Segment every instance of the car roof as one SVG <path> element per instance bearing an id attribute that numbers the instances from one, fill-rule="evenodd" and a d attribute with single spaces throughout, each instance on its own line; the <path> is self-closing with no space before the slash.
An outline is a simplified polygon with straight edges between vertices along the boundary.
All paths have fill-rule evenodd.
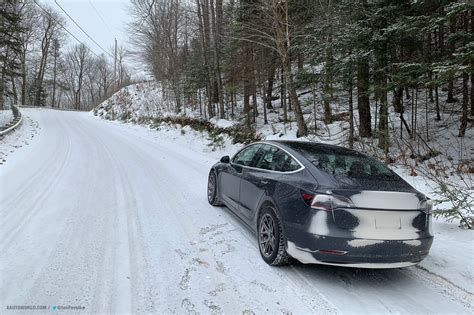
<path id="1" fill-rule="evenodd" d="M 285 146 L 285 147 L 295 151 L 304 150 L 317 150 L 320 152 L 324 152 L 340 154 L 349 154 L 354 155 L 361 154 L 360 152 L 342 147 L 334 145 L 327 144 L 308 141 L 286 140 L 267 140 L 263 142 L 272 143 Z"/>

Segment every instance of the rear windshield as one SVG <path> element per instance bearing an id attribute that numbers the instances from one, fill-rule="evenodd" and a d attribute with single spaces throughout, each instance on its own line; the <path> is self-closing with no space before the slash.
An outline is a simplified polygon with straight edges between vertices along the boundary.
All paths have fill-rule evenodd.
<path id="1" fill-rule="evenodd" d="M 352 188 L 356 187 L 365 189 L 386 190 L 398 190 L 402 188 L 411 188 L 407 183 L 383 164 L 375 160 L 357 152 L 344 149 L 322 147 L 308 148 L 300 148 L 296 149 L 321 171 L 321 174 L 336 184 L 341 187 Z"/>

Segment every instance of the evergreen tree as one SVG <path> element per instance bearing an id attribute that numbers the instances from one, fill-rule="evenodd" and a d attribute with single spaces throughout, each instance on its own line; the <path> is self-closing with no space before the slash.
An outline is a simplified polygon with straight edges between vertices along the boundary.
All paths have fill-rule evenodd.
<path id="1" fill-rule="evenodd" d="M 18 69 L 20 65 L 19 58 L 21 51 L 20 33 L 22 32 L 22 28 L 20 24 L 21 18 L 18 7 L 20 1 L 16 0 L 3 0 L 0 4 L 0 110 L 3 110 L 5 105 L 5 97 L 9 96 L 13 93 L 12 88 L 6 81 L 19 75 Z"/>

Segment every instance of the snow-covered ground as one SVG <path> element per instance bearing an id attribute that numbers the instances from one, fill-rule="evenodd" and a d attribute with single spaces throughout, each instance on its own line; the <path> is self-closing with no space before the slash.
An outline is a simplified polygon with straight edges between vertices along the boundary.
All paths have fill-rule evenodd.
<path id="1" fill-rule="evenodd" d="M 13 116 L 13 112 L 9 109 L 5 110 L 0 110 L 0 128 L 3 127 L 12 121 L 14 117 Z"/>
<path id="2" fill-rule="evenodd" d="M 224 148 L 209 148 L 207 135 L 188 128 L 180 129 L 164 126 L 156 131 L 141 126 L 101 120 L 88 113 L 69 112 L 39 109 L 22 109 L 26 122 L 10 136 L 0 142 L 0 151 L 6 161 L 0 167 L 0 251 L 0 305 L 4 310 L 7 305 L 59 305 L 84 306 L 87 313 L 195 313 L 268 314 L 387 313 L 473 313 L 473 231 L 458 230 L 455 224 L 436 222 L 434 228 L 436 238 L 430 256 L 418 267 L 390 270 L 367 270 L 297 264 L 281 268 L 267 266 L 259 256 L 255 237 L 225 208 L 215 208 L 208 205 L 206 197 L 206 184 L 209 167 L 223 155 L 235 152 L 239 146 L 232 146 L 228 139 Z"/>

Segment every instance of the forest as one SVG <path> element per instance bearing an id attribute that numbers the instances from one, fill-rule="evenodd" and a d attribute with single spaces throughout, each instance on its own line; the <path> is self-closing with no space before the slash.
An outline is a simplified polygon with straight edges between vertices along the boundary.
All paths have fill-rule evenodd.
<path id="1" fill-rule="evenodd" d="M 228 118 L 240 111 L 247 126 L 252 128 L 258 115 L 264 115 L 264 119 L 276 100 L 281 102 L 281 121 L 296 121 L 299 136 L 306 136 L 313 128 L 305 121 L 303 111 L 313 111 L 312 105 L 305 109 L 300 100 L 302 94 L 313 93 L 315 116 L 317 105 L 323 108 L 322 120 L 329 125 L 335 118 L 333 106 L 343 98 L 348 107 L 351 145 L 355 137 L 377 137 L 381 148 L 388 150 L 390 138 L 388 112 L 392 110 L 400 115 L 404 130 L 413 136 L 417 134 L 416 123 L 419 109 L 426 107 L 439 120 L 443 104 L 454 104 L 460 117 L 459 136 L 464 137 L 470 116 L 474 114 L 474 61 L 473 48 L 474 16 L 473 5 L 463 1 L 327 1 L 243 0 L 239 1 L 209 0 L 182 1 L 174 0 L 132 0 L 131 11 L 135 21 L 129 26 L 136 52 L 146 62 L 154 77 L 166 86 L 173 98 L 173 111 L 183 112 L 183 107 L 199 103 L 204 117 Z M 403 116 L 407 103 L 412 109 L 409 116 Z M 259 109 L 259 97 L 265 105 Z"/>
<path id="2" fill-rule="evenodd" d="M 0 7 L 1 14 L 0 27 L 0 67 L 1 71 L 0 82 L 0 110 L 4 108 L 6 104 L 17 104 L 43 106 L 81 110 L 89 110 L 119 89 L 130 82 L 130 75 L 126 65 L 123 61 L 126 54 L 126 49 L 120 45 L 117 49 L 117 59 L 114 55 L 114 49 L 106 50 L 99 55 L 95 52 L 68 30 L 66 20 L 57 10 L 37 0 L 2 0 Z"/>
<path id="3" fill-rule="evenodd" d="M 447 105 L 459 116 L 458 137 L 464 137 L 474 114 L 474 40 L 474 5 L 470 2 L 437 0 L 421 1 L 405 0 L 399 1 L 225 0 L 131 0 L 129 8 L 132 21 L 128 26 L 132 48 L 119 47 L 115 54 L 112 48 L 99 56 L 67 30 L 64 16 L 36 0 L 7 0 L 2 2 L 1 47 L 0 107 L 10 103 L 90 110 L 131 81 L 124 58 L 129 55 L 144 62 L 155 80 L 159 81 L 173 100 L 169 110 L 181 114 L 199 105 L 201 117 L 208 120 L 213 117 L 242 120 L 248 128 L 255 129 L 256 116 L 262 115 L 267 124 L 267 112 L 277 110 L 281 122 L 296 122 L 298 137 L 305 136 L 317 129 L 317 119 L 327 125 L 344 116 L 350 124 L 349 147 L 359 138 L 373 138 L 378 140 L 378 146 L 387 152 L 390 146 L 389 112 L 399 114 L 401 130 L 414 138 L 421 137 L 428 141 L 430 134 L 419 135 L 420 115 L 424 115 L 427 124 L 432 113 L 438 122 Z M 348 109 L 341 114 L 334 109 L 341 103 Z M 312 101 L 304 103 L 301 97 L 309 93 Z M 315 117 L 308 122 L 308 113 Z"/>

